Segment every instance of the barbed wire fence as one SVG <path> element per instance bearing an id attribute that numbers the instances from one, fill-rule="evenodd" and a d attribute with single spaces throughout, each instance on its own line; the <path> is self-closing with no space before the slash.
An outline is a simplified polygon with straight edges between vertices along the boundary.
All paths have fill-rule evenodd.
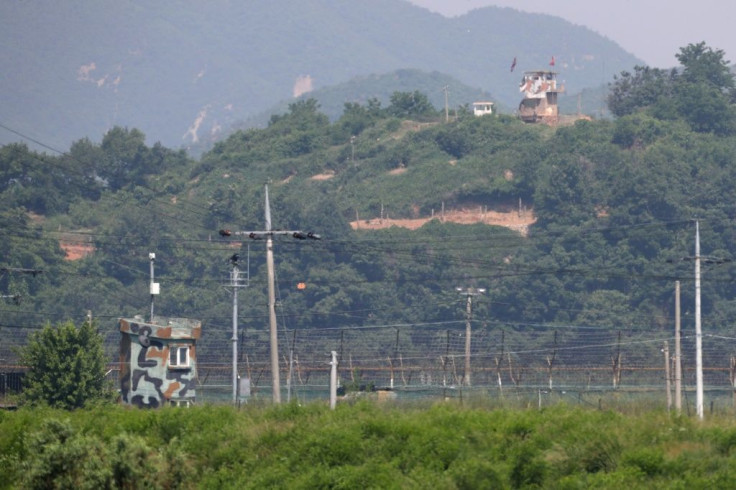
<path id="1" fill-rule="evenodd" d="M 530 405 L 563 400 L 595 405 L 605 404 L 614 397 L 630 400 L 647 399 L 664 408 L 666 401 L 666 363 L 671 363 L 670 378 L 674 377 L 674 336 L 667 332 L 652 332 L 571 326 L 506 326 L 474 321 L 471 340 L 470 385 L 465 382 L 465 321 L 421 325 L 402 324 L 378 326 L 292 330 L 281 329 L 279 336 L 280 368 L 285 399 L 301 401 L 329 400 L 330 353 L 335 350 L 338 360 L 338 382 L 346 396 L 368 396 L 375 391 L 397 400 L 441 400 L 450 398 L 512 400 Z M 230 403 L 232 390 L 231 333 L 224 328 L 205 328 L 197 344 L 198 381 L 197 400 L 206 403 Z M 703 340 L 704 383 L 711 410 L 736 410 L 736 337 L 705 334 Z M 271 379 L 268 329 L 242 329 L 239 346 L 238 375 L 249 380 L 250 393 L 240 395 L 244 403 L 271 398 Z M 695 334 L 681 337 L 682 355 L 682 384 L 685 409 L 691 410 L 695 380 Z M 0 348 L 0 373 L 23 371 L 17 359 L 18 348 L 26 344 L 28 331 L 22 330 L 5 337 Z M 110 361 L 108 375 L 112 384 L 118 385 L 120 331 L 116 328 L 105 328 L 103 333 L 105 349 Z M 669 344 L 669 358 L 665 362 L 664 343 Z"/>

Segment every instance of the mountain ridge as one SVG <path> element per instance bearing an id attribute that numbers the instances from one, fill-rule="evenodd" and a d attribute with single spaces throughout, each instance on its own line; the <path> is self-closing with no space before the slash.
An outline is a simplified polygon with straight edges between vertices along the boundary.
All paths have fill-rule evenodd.
<path id="1" fill-rule="evenodd" d="M 53 146 L 65 148 L 80 137 L 96 140 L 114 125 L 139 128 L 152 139 L 171 147 L 181 147 L 205 137 L 214 137 L 237 121 L 247 119 L 293 96 L 294 84 L 302 77 L 309 77 L 315 90 L 363 77 L 407 68 L 445 73 L 467 85 L 489 92 L 494 99 L 512 107 L 518 103 L 517 75 L 508 69 L 513 58 L 518 57 L 518 71 L 546 65 L 553 54 L 570 91 L 601 84 L 603 63 L 612 74 L 631 67 L 639 61 L 612 42 L 585 28 L 551 16 L 524 13 L 506 8 L 487 7 L 450 20 L 403 1 L 381 0 L 362 5 L 336 0 L 288 1 L 240 4 L 219 0 L 205 4 L 162 2 L 150 5 L 140 0 L 121 2 L 105 0 L 92 4 L 77 1 L 0 4 L 0 18 L 6 19 L 0 38 L 8 48 L 0 57 L 6 66 L 14 67 L 0 82 L 0 89 L 8 101 L 0 119 L 6 126 Z M 2 133 L 0 144 L 17 140 L 16 135 Z"/>

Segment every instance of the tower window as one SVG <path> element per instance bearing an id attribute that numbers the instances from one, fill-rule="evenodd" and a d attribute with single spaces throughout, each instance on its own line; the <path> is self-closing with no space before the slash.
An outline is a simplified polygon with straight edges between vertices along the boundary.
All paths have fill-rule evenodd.
<path id="1" fill-rule="evenodd" d="M 189 367 L 189 346 L 183 346 L 171 345 L 169 352 L 169 367 L 174 368 L 185 368 Z"/>

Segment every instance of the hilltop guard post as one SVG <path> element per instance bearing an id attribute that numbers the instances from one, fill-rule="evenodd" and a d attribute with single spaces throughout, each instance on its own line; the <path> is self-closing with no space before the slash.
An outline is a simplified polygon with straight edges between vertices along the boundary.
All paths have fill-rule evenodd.
<path id="1" fill-rule="evenodd" d="M 525 122 L 533 123 L 540 122 L 550 124 L 558 123 L 559 116 L 557 101 L 558 97 L 558 93 L 564 92 L 564 87 L 558 86 L 555 72 L 542 70 L 524 72 L 519 89 L 525 95 L 519 106 L 519 117 Z"/>

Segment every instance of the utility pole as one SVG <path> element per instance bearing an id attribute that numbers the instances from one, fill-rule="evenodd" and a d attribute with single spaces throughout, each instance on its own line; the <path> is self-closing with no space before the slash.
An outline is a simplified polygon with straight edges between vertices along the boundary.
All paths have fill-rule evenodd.
<path id="1" fill-rule="evenodd" d="M 449 122 L 449 118 L 448 99 L 448 84 L 443 87 L 445 99 L 445 123 Z"/>
<path id="2" fill-rule="evenodd" d="M 279 404 L 281 400 L 280 393 L 280 380 L 278 350 L 278 341 L 277 326 L 275 308 L 275 272 L 273 252 L 273 237 L 271 233 L 271 225 L 270 206 L 268 198 L 268 189 L 266 185 L 265 196 L 265 227 L 267 232 L 269 232 L 266 236 L 268 287 L 268 299 L 270 342 L 270 358 L 271 362 L 272 378 L 273 402 Z"/>
<path id="3" fill-rule="evenodd" d="M 150 323 L 153 324 L 154 322 L 153 318 L 154 316 L 154 297 L 160 293 L 160 287 L 159 283 L 154 283 L 154 264 L 156 256 L 155 253 L 149 253 L 150 269 L 150 294 L 151 298 L 150 315 Z"/>
<path id="4" fill-rule="evenodd" d="M 704 417 L 704 390 L 703 369 L 702 346 L 701 307 L 701 261 L 704 259 L 706 264 L 721 264 L 726 262 L 730 262 L 730 259 L 704 256 L 700 256 L 700 244 L 699 221 L 695 219 L 695 255 L 681 258 L 681 260 L 693 260 L 695 264 L 695 320 L 696 346 L 696 414 L 701 421 Z M 679 282 L 678 285 L 678 302 L 677 309 L 679 313 Z M 676 322 L 679 326 L 679 314 L 676 317 Z"/>
<path id="5" fill-rule="evenodd" d="M 227 287 L 232 289 L 233 306 L 232 315 L 232 335 L 231 339 L 232 343 L 232 390 L 233 404 L 237 406 L 239 393 L 238 386 L 238 372 L 237 367 L 238 345 L 238 289 L 248 286 L 240 277 L 240 273 L 238 263 L 240 257 L 238 253 L 231 255 L 230 261 L 232 268 L 230 274 L 230 282 Z"/>
<path id="6" fill-rule="evenodd" d="M 330 364 L 331 368 L 330 373 L 330 409 L 334 410 L 336 406 L 337 375 L 338 360 L 336 351 L 331 351 L 331 360 Z"/>
<path id="7" fill-rule="evenodd" d="M 676 281 L 675 316 L 675 408 L 678 415 L 681 415 L 682 405 L 682 392 L 681 349 L 681 336 L 680 332 L 681 328 L 681 323 L 680 286 L 680 281 Z"/>
<path id="8" fill-rule="evenodd" d="M 466 296 L 467 300 L 466 305 L 466 328 L 465 351 L 465 367 L 463 379 L 463 384 L 467 386 L 471 386 L 471 366 L 470 362 L 471 356 L 471 334 L 472 306 L 472 298 L 485 292 L 485 288 L 468 288 L 465 290 L 459 287 L 455 289 L 462 295 Z"/>
<path id="9" fill-rule="evenodd" d="M 665 380 L 666 394 L 667 408 L 668 414 L 671 410 L 672 402 L 671 386 L 670 363 L 669 343 L 665 340 L 664 342 L 663 351 L 665 363 Z"/>
<path id="10" fill-rule="evenodd" d="M 270 346 L 270 356 L 272 376 L 272 399 L 275 404 L 281 404 L 278 347 L 277 325 L 275 309 L 275 273 L 273 251 L 273 235 L 287 235 L 299 240 L 317 240 L 321 239 L 320 235 L 310 232 L 304 232 L 300 230 L 272 230 L 268 186 L 265 186 L 265 230 L 255 231 L 237 231 L 231 234 L 246 236 L 254 240 L 266 239 L 266 256 L 268 280 L 268 299 Z"/>
<path id="11" fill-rule="evenodd" d="M 702 356 L 702 341 L 701 318 L 701 289 L 700 278 L 701 274 L 700 269 L 700 248 L 699 223 L 696 219 L 695 255 L 694 259 L 695 263 L 695 319 L 696 341 L 696 412 L 699 419 L 703 421 L 704 413 L 703 373 Z"/>

